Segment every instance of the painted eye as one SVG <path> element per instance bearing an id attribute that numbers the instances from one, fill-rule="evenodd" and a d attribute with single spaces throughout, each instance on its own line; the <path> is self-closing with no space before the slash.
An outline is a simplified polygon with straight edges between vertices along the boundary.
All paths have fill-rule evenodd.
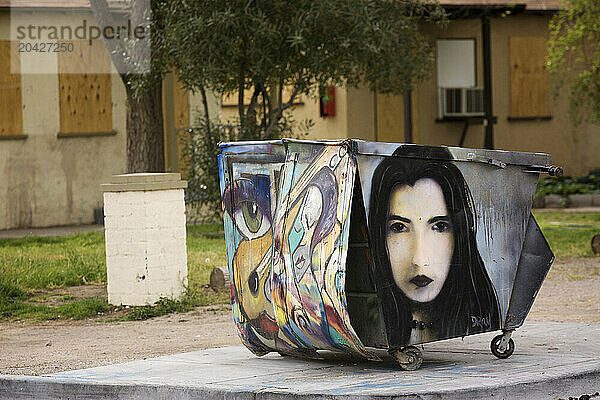
<path id="1" fill-rule="evenodd" d="M 389 226 L 389 230 L 394 233 L 398 233 L 407 232 L 408 230 L 408 228 L 404 223 L 400 222 L 394 222 Z"/>
<path id="2" fill-rule="evenodd" d="M 258 204 L 253 201 L 243 201 L 234 212 L 234 219 L 239 231 L 248 239 L 254 239 L 263 236 L 271 226 L 269 219 Z"/>
<path id="3" fill-rule="evenodd" d="M 254 297 L 257 297 L 259 289 L 260 289 L 259 284 L 259 278 L 258 274 L 256 270 L 254 270 L 250 275 L 248 279 L 248 286 L 251 293 Z"/>
<path id="4" fill-rule="evenodd" d="M 262 213 L 260 213 L 257 203 L 248 201 L 241 204 L 242 215 L 249 231 L 254 234 L 259 231 L 262 221 Z"/>
<path id="5" fill-rule="evenodd" d="M 445 232 L 450 230 L 451 228 L 449 222 L 445 221 L 438 221 L 433 225 L 431 229 L 438 232 Z"/>

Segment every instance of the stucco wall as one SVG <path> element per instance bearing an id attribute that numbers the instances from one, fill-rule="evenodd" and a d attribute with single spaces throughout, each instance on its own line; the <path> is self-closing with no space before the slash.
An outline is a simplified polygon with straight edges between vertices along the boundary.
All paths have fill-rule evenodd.
<path id="1" fill-rule="evenodd" d="M 199 92 L 195 93 L 189 92 L 190 118 L 190 122 L 191 126 L 195 126 L 195 122 L 204 117 L 204 108 L 201 94 Z M 220 98 L 216 97 L 213 92 L 207 92 L 207 99 L 209 114 L 212 119 L 220 119 Z"/>
<path id="2" fill-rule="evenodd" d="M 565 166 L 565 174 L 572 175 L 587 174 L 592 168 L 600 168 L 600 128 L 587 125 L 581 126 L 576 129 L 569 123 L 567 112 L 567 90 L 562 90 L 561 95 L 557 100 L 550 99 L 550 121 L 507 121 L 510 111 L 510 83 L 509 40 L 511 36 L 548 36 L 549 15 L 522 15 L 502 18 L 495 18 L 491 20 L 492 53 L 493 111 L 498 120 L 494 128 L 494 143 L 496 149 L 550 153 L 553 157 L 553 164 Z M 442 123 L 436 122 L 437 114 L 437 86 L 435 72 L 430 79 L 417 86 L 415 107 L 420 119 L 415 134 L 416 142 L 422 144 L 435 144 L 458 145 L 464 124 L 460 122 Z M 452 21 L 448 24 L 448 30 L 427 29 L 426 33 L 433 40 L 440 38 L 475 38 L 477 57 L 477 85 L 483 86 L 482 64 L 481 24 L 480 19 Z M 484 138 L 484 125 L 475 125 L 468 128 L 464 147 L 482 147 Z"/>
<path id="3" fill-rule="evenodd" d="M 124 87 L 118 75 L 113 74 L 111 80 L 113 129 L 117 132 L 116 136 L 81 138 L 56 138 L 60 128 L 58 74 L 22 74 L 23 133 L 28 137 L 24 140 L 0 140 L 0 229 L 92 223 L 93 219 L 93 209 L 102 207 L 102 196 L 99 185 L 111 175 L 125 172 L 126 163 L 125 112 L 126 108 Z M 73 18 L 60 13 L 34 13 L 28 14 L 24 22 L 49 26 L 51 20 L 66 24 L 73 23 Z M 8 13 L 1 10 L 0 26 L 8 25 Z M 1 39 L 8 40 L 8 31 L 3 28 Z M 94 17 L 87 15 L 88 20 Z"/>
<path id="4" fill-rule="evenodd" d="M 347 91 L 347 103 L 348 137 L 371 141 L 376 141 L 376 106 L 374 93 L 366 87 L 350 88 Z"/>
<path id="5" fill-rule="evenodd" d="M 568 88 L 563 89 L 559 98 L 555 100 L 550 95 L 550 121 L 507 121 L 510 111 L 510 78 L 509 41 L 511 36 L 548 36 L 549 15 L 520 15 L 491 19 L 492 55 L 493 107 L 497 122 L 494 128 L 495 149 L 548 153 L 552 155 L 554 164 L 563 166 L 567 175 L 581 175 L 600 167 L 600 127 L 587 124 L 574 128 L 567 118 L 567 100 Z M 351 89 L 336 88 L 337 116 L 325 120 L 318 117 L 318 101 L 309 97 L 303 98 L 305 104 L 294 110 L 295 119 L 311 118 L 316 124 L 308 137 L 313 139 L 350 138 L 378 140 L 376 113 L 398 113 L 399 109 L 390 110 L 382 109 L 382 105 L 377 103 L 372 92 L 365 88 Z M 437 122 L 437 79 L 434 64 L 429 79 L 418 84 L 413 94 L 413 139 L 415 143 L 422 144 L 458 146 L 465 122 Z M 424 26 L 422 30 L 434 45 L 437 38 L 474 38 L 476 42 L 476 73 L 478 86 L 483 86 L 483 74 L 481 28 L 481 19 L 451 20 L 446 30 Z M 482 148 L 484 143 L 484 127 L 480 124 L 469 126 L 463 147 Z M 405 140 L 403 131 L 391 134 L 386 131 L 385 140 L 401 142 Z M 236 111 L 228 108 L 223 114 L 234 116 Z"/>

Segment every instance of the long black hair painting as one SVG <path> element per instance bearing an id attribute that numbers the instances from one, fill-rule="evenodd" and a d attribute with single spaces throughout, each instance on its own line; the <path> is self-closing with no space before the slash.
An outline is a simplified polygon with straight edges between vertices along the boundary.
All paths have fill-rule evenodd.
<path id="1" fill-rule="evenodd" d="M 497 358 L 508 358 L 516 348 L 511 333 L 521 326 L 555 257 L 530 211 L 539 174 L 561 175 L 562 169 L 551 165 L 548 154 L 370 142 L 349 139 L 342 141 L 305 141 L 286 139 L 276 141 L 223 143 L 218 157 L 233 318 L 243 345 L 259 357 L 272 351 L 300 357 L 320 358 L 321 349 L 373 360 L 381 359 L 376 349 L 386 349 L 402 368 L 412 371 L 422 365 L 422 352 L 414 345 L 499 330 L 489 347 Z"/>

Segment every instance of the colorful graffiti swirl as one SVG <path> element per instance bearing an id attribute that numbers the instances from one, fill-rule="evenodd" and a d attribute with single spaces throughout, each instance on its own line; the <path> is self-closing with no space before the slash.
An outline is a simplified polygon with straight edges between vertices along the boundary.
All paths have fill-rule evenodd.
<path id="1" fill-rule="evenodd" d="M 221 161 L 228 183 L 222 178 L 224 210 L 229 242 L 236 243 L 228 251 L 232 279 L 231 294 L 235 320 L 243 343 L 255 353 L 260 354 L 275 350 L 287 354 L 299 354 L 317 357 L 316 349 L 326 349 L 356 353 L 373 358 L 366 350 L 351 327 L 347 313 L 344 289 L 350 202 L 356 168 L 355 163 L 343 146 L 320 146 L 307 156 L 288 149 L 285 159 L 264 164 Z"/>

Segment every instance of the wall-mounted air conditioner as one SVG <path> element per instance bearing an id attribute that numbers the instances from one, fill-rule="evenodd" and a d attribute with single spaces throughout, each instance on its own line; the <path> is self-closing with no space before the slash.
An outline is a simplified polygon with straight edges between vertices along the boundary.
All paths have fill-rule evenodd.
<path id="1" fill-rule="evenodd" d="M 483 103 L 483 88 L 479 87 L 440 87 L 438 95 L 438 110 L 439 118 L 450 117 L 457 117 L 480 116 L 484 116 Z"/>

